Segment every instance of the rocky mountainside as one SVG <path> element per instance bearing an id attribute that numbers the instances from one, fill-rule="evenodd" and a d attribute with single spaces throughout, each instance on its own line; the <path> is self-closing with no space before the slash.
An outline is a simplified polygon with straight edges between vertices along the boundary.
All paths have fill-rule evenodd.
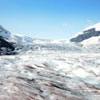
<path id="1" fill-rule="evenodd" d="M 0 36 L 5 39 L 11 42 L 19 43 L 17 42 L 21 43 L 19 42 L 27 42 L 31 43 L 35 40 L 33 38 L 26 36 L 24 36 L 19 34 L 13 33 L 7 30 L 0 25 Z"/>
<path id="2" fill-rule="evenodd" d="M 93 37 L 94 37 L 98 36 L 96 37 L 100 36 L 100 23 L 99 23 L 97 24 L 96 24 L 92 26 L 90 26 L 81 32 L 80 32 L 74 36 L 74 37 L 69 40 L 72 42 L 81 42 L 85 40 L 89 39 Z"/>
<path id="3" fill-rule="evenodd" d="M 11 54 L 11 52 L 15 50 L 15 48 L 12 43 L 11 43 L 7 41 L 1 37 L 0 38 L 0 55 L 3 54 Z"/>

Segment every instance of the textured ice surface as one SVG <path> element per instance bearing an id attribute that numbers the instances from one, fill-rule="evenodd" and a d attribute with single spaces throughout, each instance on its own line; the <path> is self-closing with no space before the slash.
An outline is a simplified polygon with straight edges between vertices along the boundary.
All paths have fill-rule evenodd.
<path id="1" fill-rule="evenodd" d="M 100 54 L 92 53 L 65 53 L 59 52 L 41 51 L 32 51 L 22 54 L 14 56 L 1 56 L 0 59 L 0 100 L 100 100 Z"/>

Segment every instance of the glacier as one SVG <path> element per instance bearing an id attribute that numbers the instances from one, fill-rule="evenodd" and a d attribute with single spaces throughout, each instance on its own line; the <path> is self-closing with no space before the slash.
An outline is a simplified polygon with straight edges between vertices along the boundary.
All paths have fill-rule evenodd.
<path id="1" fill-rule="evenodd" d="M 100 54 L 92 53 L 76 53 L 54 52 L 46 50 L 44 51 L 28 51 L 18 55 L 8 56 L 1 56 L 0 59 L 0 100 L 99 100 L 100 96 L 100 66 L 99 68 L 100 62 Z"/>
<path id="2" fill-rule="evenodd" d="M 0 100 L 100 100 L 100 51 L 99 36 L 97 37 L 92 37 L 83 41 L 78 43 L 76 42 L 71 42 L 68 40 L 55 40 L 35 39 L 19 35 L 18 34 L 14 34 L 6 30 L 1 26 L 0 25 L 1 33 L 2 37 L 6 40 L 11 42 L 15 42 L 15 51 L 19 54 L 13 55 L 1 55 L 0 58 Z M 9 37 L 5 35 L 9 33 Z M 97 24 L 96 27 L 98 26 Z"/>

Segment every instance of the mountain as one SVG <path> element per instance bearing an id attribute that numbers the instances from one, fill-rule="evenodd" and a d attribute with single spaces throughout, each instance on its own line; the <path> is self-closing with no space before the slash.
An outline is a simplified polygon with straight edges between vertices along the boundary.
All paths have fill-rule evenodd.
<path id="1" fill-rule="evenodd" d="M 13 42 L 18 42 L 16 43 L 20 42 L 18 43 L 23 42 L 27 42 L 32 43 L 33 41 L 33 39 L 31 37 L 25 36 L 19 34 L 13 33 L 7 30 L 0 25 L 0 36 L 8 41 Z"/>
<path id="2" fill-rule="evenodd" d="M 3 54 L 9 55 L 7 54 L 12 54 L 12 51 L 16 50 L 15 49 L 14 45 L 11 43 L 10 43 L 2 38 L 1 36 L 0 39 L 0 55 L 5 55 Z M 13 53 L 14 53 L 14 52 L 13 51 Z"/>
<path id="3" fill-rule="evenodd" d="M 58 40 L 52 40 L 44 39 L 32 38 L 24 35 L 13 33 L 7 30 L 3 27 L 0 25 L 0 36 L 8 41 L 18 43 L 22 43 L 20 42 L 25 43 L 29 43 L 42 44 L 49 44 L 47 43 L 55 44 L 59 44 L 68 42 L 67 38 L 66 40 L 62 39 Z"/>
<path id="4" fill-rule="evenodd" d="M 68 44 L 69 41 L 67 39 L 63 40 L 65 39 L 55 40 L 41 39 L 32 38 L 27 36 L 22 35 L 14 33 L 11 32 L 7 30 L 0 25 L 0 37 L 3 39 L 1 40 L 6 42 L 7 43 L 2 42 L 0 45 L 2 45 L 0 48 L 1 49 L 3 47 L 7 48 L 6 49 L 6 51 L 8 51 L 8 47 L 10 48 L 11 46 L 10 47 L 8 46 L 13 44 L 10 43 L 14 43 L 13 47 L 15 47 L 15 50 L 18 50 L 16 51 L 21 50 L 23 53 L 23 51 L 34 50 L 40 50 L 38 49 L 45 50 L 43 49 L 48 50 L 57 50 L 61 51 L 59 50 L 63 51 L 61 50 L 67 51 L 65 50 L 70 51 L 68 50 L 72 48 L 70 47 L 73 47 L 72 45 L 70 46 Z M 2 51 L 5 52 L 5 50 Z M 67 45 L 67 50 L 66 48 Z M 76 50 L 76 45 L 75 48 Z M 6 44 L 8 45 L 5 45 Z"/>
<path id="5" fill-rule="evenodd" d="M 92 26 L 90 26 L 85 29 L 82 32 L 77 33 L 73 38 L 70 39 L 71 42 L 82 42 L 87 40 L 87 41 L 90 41 L 92 43 L 92 41 L 93 41 L 93 43 L 95 42 L 93 41 L 95 37 L 95 41 L 98 41 L 99 38 L 98 38 L 100 36 L 100 23 L 98 23 Z M 91 38 L 91 39 L 90 38 Z M 89 39 L 89 40 L 88 40 Z M 92 40 L 93 39 L 93 40 Z M 97 40 L 96 40 L 97 39 Z"/>
<path id="6" fill-rule="evenodd" d="M 13 44 L 20 44 L 24 42 L 27 43 L 25 42 L 29 43 L 33 43 L 33 39 L 32 38 L 27 36 L 23 36 L 19 34 L 15 34 L 7 30 L 3 27 L 0 25 L 0 55 L 9 54 L 13 54 L 11 53 L 15 50 L 16 46 Z"/>

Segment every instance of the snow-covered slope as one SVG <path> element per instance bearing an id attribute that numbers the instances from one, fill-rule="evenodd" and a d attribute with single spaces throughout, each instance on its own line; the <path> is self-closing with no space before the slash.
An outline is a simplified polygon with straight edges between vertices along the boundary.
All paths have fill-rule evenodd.
<path id="1" fill-rule="evenodd" d="M 17 42 L 21 43 L 22 42 L 29 43 L 42 44 L 47 44 L 49 43 L 54 44 L 58 44 L 67 43 L 70 41 L 66 39 L 64 40 L 65 39 L 55 40 L 41 39 L 33 38 L 19 34 L 10 32 L 11 31 L 8 31 L 0 25 L 0 36 L 7 40 L 11 42 Z"/>
<path id="2" fill-rule="evenodd" d="M 84 46 L 95 45 L 100 43 L 100 36 L 97 37 L 97 36 L 93 37 L 92 37 L 81 42 Z"/>
<path id="3" fill-rule="evenodd" d="M 8 31 L 0 25 L 0 36 L 7 40 L 11 42 L 27 42 L 31 43 L 35 40 L 31 38 L 32 37 L 24 36 L 19 34 L 13 33 L 9 31 Z"/>
<path id="4" fill-rule="evenodd" d="M 90 38 L 83 41 L 82 42 L 83 45 L 85 46 L 94 45 L 98 45 L 100 42 L 100 36 L 94 36 Z M 87 27 L 85 30 L 89 30 L 90 29 L 95 28 L 96 31 L 100 31 L 100 23 L 99 23 L 97 24 L 96 24 L 92 26 Z"/>
<path id="5" fill-rule="evenodd" d="M 96 23 L 98 24 L 95 24 L 84 29 L 84 30 L 88 30 L 94 28 L 95 28 L 96 31 L 100 31 L 100 23 Z"/>
<path id="6" fill-rule="evenodd" d="M 100 23 L 96 24 L 92 26 L 90 26 L 86 28 L 82 32 L 77 33 L 73 38 L 70 39 L 71 42 L 81 42 L 83 41 L 92 38 L 92 37 L 97 37 L 100 36 Z M 98 38 L 97 39 L 98 40 Z M 90 41 L 92 43 L 91 41 Z M 96 38 L 95 39 L 96 39 Z M 91 40 L 92 40 L 92 39 Z M 93 42 L 94 42 L 94 41 Z"/>
<path id="7" fill-rule="evenodd" d="M 5 29 L 0 25 L 0 36 L 6 39 L 10 39 L 11 35 L 11 33 Z"/>

